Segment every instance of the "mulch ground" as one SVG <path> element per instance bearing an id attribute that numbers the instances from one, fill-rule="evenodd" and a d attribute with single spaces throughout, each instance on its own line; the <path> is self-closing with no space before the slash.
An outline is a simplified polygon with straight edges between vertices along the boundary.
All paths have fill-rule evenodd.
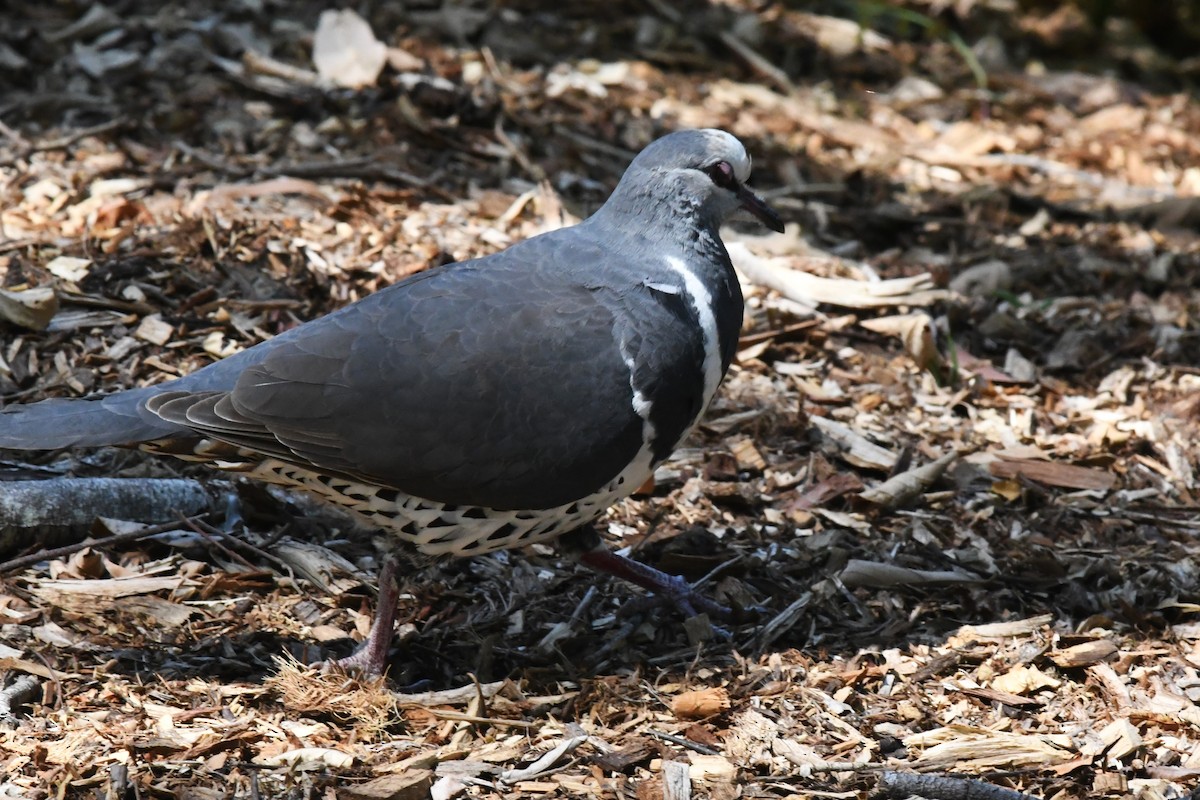
<path id="1" fill-rule="evenodd" d="M 843 18 L 767 5 L 642 3 L 395 7 L 367 18 L 390 52 L 381 75 L 358 90 L 326 85 L 314 70 L 311 51 L 321 7 L 307 2 L 37 4 L 15 0 L 0 31 L 0 395 L 9 404 L 166 381 L 436 264 L 478 256 L 585 216 L 602 202 L 635 151 L 675 127 L 718 126 L 739 135 L 755 158 L 754 185 L 790 223 L 780 236 L 739 225 L 727 235 L 749 299 L 739 358 L 700 431 L 657 473 L 655 490 L 616 505 L 599 526 L 607 539 L 741 610 L 724 642 L 669 610 L 628 603 L 638 590 L 589 574 L 549 547 L 409 568 L 390 683 L 365 683 L 299 666 L 349 651 L 368 626 L 378 554 L 371 534 L 310 503 L 193 466 L 132 451 L 11 454 L 1 466 L 10 482 L 60 476 L 199 481 L 215 510 L 195 521 L 84 519 L 98 540 L 153 521 L 158 534 L 10 564 L 0 579 L 0 796 L 84 798 L 755 797 L 1194 798 L 1200 778 L 1200 618 L 1196 418 L 1200 394 L 1200 111 L 1186 90 L 1196 65 L 1159 49 L 1128 19 L 1098 25 L 1071 6 L 1020 14 L 1001 3 L 905 3 Z M 6 559 L 52 542 L 5 522 Z"/>

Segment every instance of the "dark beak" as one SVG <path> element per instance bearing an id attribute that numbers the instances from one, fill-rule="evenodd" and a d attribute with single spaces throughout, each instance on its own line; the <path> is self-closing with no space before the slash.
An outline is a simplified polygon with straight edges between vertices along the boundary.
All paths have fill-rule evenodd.
<path id="1" fill-rule="evenodd" d="M 736 194 L 741 203 L 741 207 L 750 212 L 767 227 L 776 232 L 784 233 L 784 224 L 779 215 L 762 200 L 744 185 L 738 184 Z"/>

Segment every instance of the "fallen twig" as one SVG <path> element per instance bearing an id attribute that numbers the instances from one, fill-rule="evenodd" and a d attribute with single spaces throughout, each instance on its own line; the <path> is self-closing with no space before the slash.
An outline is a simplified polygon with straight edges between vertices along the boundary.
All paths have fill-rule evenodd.
<path id="1" fill-rule="evenodd" d="M 807 305 L 824 303 L 846 308 L 875 308 L 895 306 L 924 306 L 950 297 L 952 293 L 935 287 L 932 277 L 929 273 L 873 282 L 824 278 L 784 266 L 781 258 L 762 258 L 752 253 L 744 243 L 735 241 L 728 243 L 727 249 L 735 267 L 751 282 L 776 291 L 791 300 Z"/>
<path id="2" fill-rule="evenodd" d="M 88 539 L 53 549 L 41 550 L 31 554 L 0 563 L 0 575 L 27 567 L 45 560 L 56 559 L 71 555 L 87 547 L 102 548 L 179 529 L 182 523 L 180 520 L 132 530 L 97 539 Z M 186 518 L 190 522 L 194 522 L 203 518 L 204 514 Z"/>
<path id="3" fill-rule="evenodd" d="M 683 738 L 651 729 L 646 731 L 646 733 L 661 740 L 693 751 L 705 755 L 718 755 L 719 751 L 714 748 Z"/>

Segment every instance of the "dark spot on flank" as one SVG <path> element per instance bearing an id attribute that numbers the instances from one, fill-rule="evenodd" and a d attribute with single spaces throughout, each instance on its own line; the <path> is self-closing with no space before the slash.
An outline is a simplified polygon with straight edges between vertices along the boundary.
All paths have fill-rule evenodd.
<path id="1" fill-rule="evenodd" d="M 487 541 L 491 542 L 495 542 L 508 537 L 516 532 L 516 527 L 509 523 L 502 526 L 487 536 Z"/>

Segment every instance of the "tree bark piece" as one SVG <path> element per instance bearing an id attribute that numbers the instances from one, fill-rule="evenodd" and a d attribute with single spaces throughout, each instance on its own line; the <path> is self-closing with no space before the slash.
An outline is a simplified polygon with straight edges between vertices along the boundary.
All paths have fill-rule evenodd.
<path id="1" fill-rule="evenodd" d="M 193 480 L 176 479 L 54 478 L 46 480 L 0 482 L 0 555 L 32 546 L 56 546 L 77 540 L 87 534 L 97 517 L 159 523 L 209 510 L 211 500 L 201 484 Z"/>

